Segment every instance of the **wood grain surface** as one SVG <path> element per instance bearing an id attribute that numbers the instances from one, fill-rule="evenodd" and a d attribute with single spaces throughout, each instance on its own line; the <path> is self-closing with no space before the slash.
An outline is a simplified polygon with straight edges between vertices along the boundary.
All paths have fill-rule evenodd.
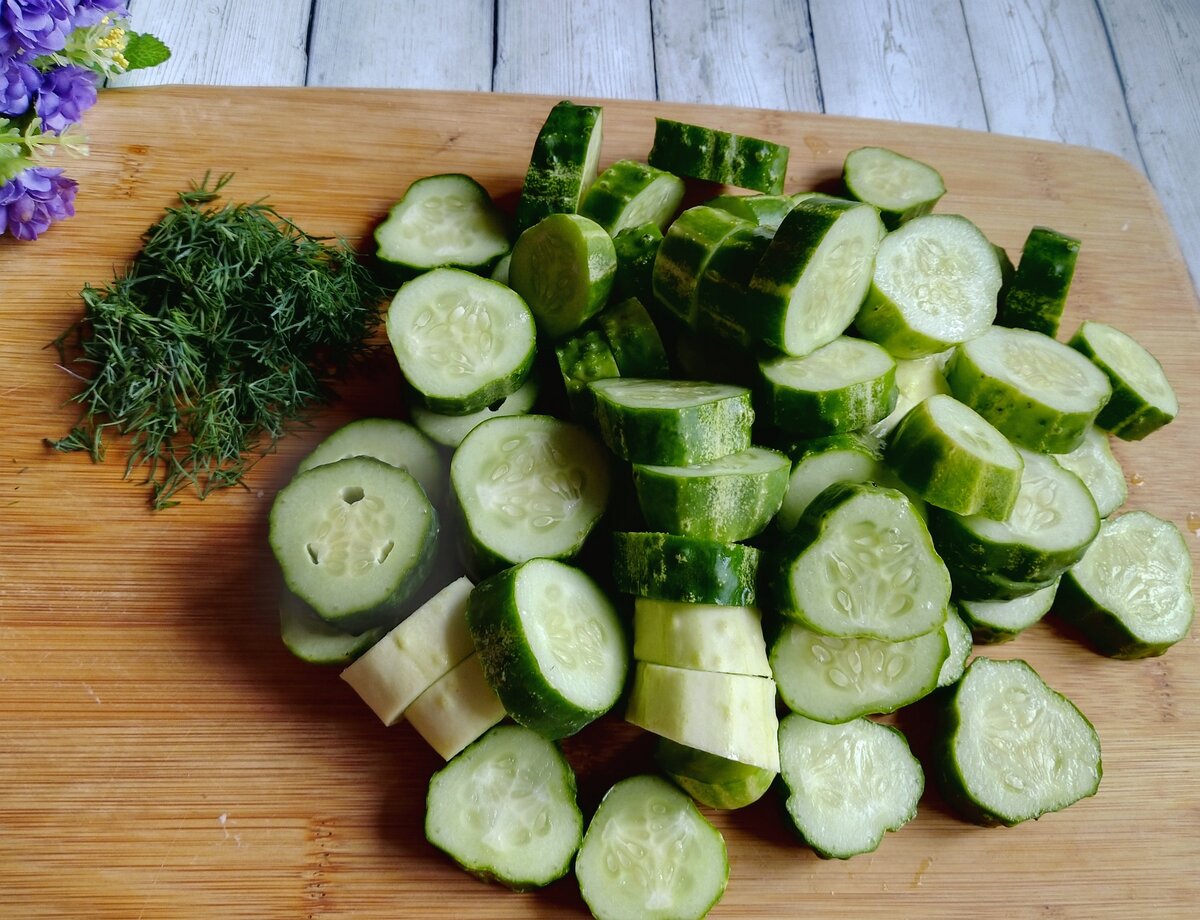
<path id="1" fill-rule="evenodd" d="M 465 876 L 422 839 L 424 788 L 439 760 L 406 724 L 385 730 L 336 674 L 292 659 L 277 639 L 277 578 L 265 539 L 266 509 L 300 457 L 333 427 L 354 416 L 402 413 L 397 372 L 386 359 L 346 383 L 341 401 L 258 465 L 243 488 L 153 514 L 143 490 L 123 480 L 119 445 L 103 465 L 47 451 L 41 441 L 71 428 L 76 384 L 45 345 L 78 316 L 82 283 L 106 281 L 137 248 L 140 234 L 191 180 L 232 170 L 231 198 L 269 200 L 309 231 L 361 242 L 413 179 L 432 172 L 467 171 L 511 206 L 538 127 L 555 98 L 392 91 L 162 87 L 112 91 L 87 118 L 93 154 L 70 168 L 81 183 L 77 215 L 31 246 L 0 239 L 0 892 L 0 915 L 18 917 L 553 917 L 586 915 L 571 878 L 535 894 L 515 895 Z M 916 820 L 869 854 L 845 862 L 820 860 L 791 836 L 774 796 L 738 813 L 708 813 L 727 838 L 732 869 L 728 890 L 712 916 L 911 917 L 1110 917 L 1192 915 L 1200 847 L 1200 643 L 1192 636 L 1157 660 L 1115 663 L 1086 650 L 1071 631 L 1047 621 L 987 655 L 1025 658 L 1097 724 L 1106 772 L 1097 797 L 1015 829 L 980 829 L 955 819 L 930 787 Z M 656 113 L 783 141 L 791 146 L 789 191 L 833 180 L 846 150 L 869 142 L 891 146 L 938 166 L 950 190 L 939 210 L 965 214 L 1014 255 L 1035 222 L 1084 239 L 1063 331 L 1090 317 L 1109 321 L 1134 334 L 1160 357 L 1181 398 L 1182 419 L 1143 442 L 1115 447 L 1131 481 L 1129 507 L 1148 509 L 1179 524 L 1194 548 L 1200 513 L 1194 485 L 1200 441 L 1195 295 L 1160 207 L 1143 178 L 1116 157 L 1081 148 L 947 129 L 802 114 L 637 102 L 608 103 L 603 161 L 646 155 Z M 612 716 L 565 743 L 586 813 L 615 778 L 649 768 L 650 739 Z M 929 709 L 917 705 L 899 717 L 919 755 L 929 746 Z"/>

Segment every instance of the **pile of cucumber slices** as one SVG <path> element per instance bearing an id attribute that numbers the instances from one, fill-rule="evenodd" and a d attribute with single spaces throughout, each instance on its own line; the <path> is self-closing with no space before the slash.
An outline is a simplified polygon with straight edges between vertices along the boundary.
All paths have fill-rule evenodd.
<path id="1" fill-rule="evenodd" d="M 385 326 L 409 392 L 410 420 L 364 419 L 337 431 L 305 460 L 270 510 L 270 542 L 286 582 L 280 625 L 287 648 L 309 662 L 344 665 L 343 677 L 387 726 L 406 719 L 448 762 L 429 782 L 426 837 L 471 873 L 525 891 L 574 873 L 584 901 L 597 918 L 700 918 L 722 897 L 729 871 L 724 839 L 699 809 L 744 808 L 778 785 L 798 835 L 823 857 L 868 853 L 915 815 L 926 774 L 898 729 L 875 719 L 933 694 L 942 717 L 929 772 L 966 820 L 1012 826 L 1095 794 L 1101 778 L 1100 742 L 1090 722 L 1022 660 L 970 659 L 973 646 L 1009 640 L 1053 609 L 1105 656 L 1156 656 L 1187 635 L 1193 615 L 1190 553 L 1176 525 L 1143 511 L 1115 514 L 1127 496 L 1108 438 L 1142 439 L 1173 419 L 1179 406 L 1159 363 L 1127 333 L 1086 321 L 1064 343 L 1056 338 L 1081 243 L 1048 227 L 1033 228 L 1016 264 L 966 217 L 933 210 L 946 189 L 936 169 L 886 148 L 860 148 L 845 156 L 842 195 L 784 192 L 788 148 L 763 140 L 660 118 L 645 161 L 621 160 L 599 171 L 603 109 L 564 101 L 552 109 L 536 140 L 513 223 L 471 177 L 449 173 L 415 181 L 377 230 L 378 260 L 398 283 Z M 655 762 L 614 785 L 587 823 L 577 805 L 575 776 L 558 743 L 619 706 L 627 721 L 659 736 Z M 686 188 L 699 181 L 741 188 L 680 211 Z"/>

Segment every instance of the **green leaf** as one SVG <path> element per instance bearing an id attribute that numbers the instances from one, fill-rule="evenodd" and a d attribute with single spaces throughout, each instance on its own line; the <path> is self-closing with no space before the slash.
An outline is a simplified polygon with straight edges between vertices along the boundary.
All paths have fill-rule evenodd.
<path id="1" fill-rule="evenodd" d="M 171 52 L 167 45 L 155 36 L 148 33 L 129 32 L 127 35 L 128 41 L 123 53 L 128 63 L 127 71 L 143 69 L 159 65 L 169 59 Z"/>

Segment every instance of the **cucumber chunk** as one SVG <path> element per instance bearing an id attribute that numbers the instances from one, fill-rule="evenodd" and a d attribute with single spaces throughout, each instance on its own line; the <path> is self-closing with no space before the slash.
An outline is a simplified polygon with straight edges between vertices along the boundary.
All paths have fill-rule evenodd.
<path id="1" fill-rule="evenodd" d="M 473 652 L 427 688 L 405 710 L 405 718 L 442 758 L 448 761 L 502 720 L 506 714 L 504 707 L 486 679 L 480 657 Z"/>
<path id="2" fill-rule="evenodd" d="M 680 535 L 651 532 L 614 532 L 613 537 L 613 577 L 618 590 L 635 596 L 671 601 L 728 606 L 752 606 L 755 602 L 760 550 L 746 544 L 704 540 Z"/>
<path id="3" fill-rule="evenodd" d="M 697 604 L 637 597 L 634 609 L 634 659 L 675 667 L 772 677 L 763 635 L 761 614 L 756 608 L 744 606 Z"/>
<path id="4" fill-rule="evenodd" d="M 789 148 L 770 141 L 657 117 L 653 145 L 647 159 L 650 164 L 676 175 L 736 186 L 772 195 L 782 194 L 788 164 Z"/>
<path id="5" fill-rule="evenodd" d="M 1002 279 L 998 258 L 992 245 L 972 223 L 962 216 L 933 214 L 912 219 L 887 235 L 879 245 L 871 286 L 854 322 L 861 333 L 899 358 L 914 358 L 942 351 L 983 334 L 995 319 L 997 298 Z"/>
<path id="6" fill-rule="evenodd" d="M 752 804 L 764 795 L 771 786 L 777 774 L 773 771 L 721 757 L 683 745 L 666 738 L 660 738 L 655 749 L 655 759 L 660 769 L 675 783 L 699 803 L 715 809 L 734 810 Z"/>
<path id="7" fill-rule="evenodd" d="M 475 412 L 464 415 L 449 415 L 433 412 L 420 404 L 408 407 L 415 426 L 430 439 L 443 447 L 456 448 L 470 431 L 482 422 L 495 417 L 523 415 L 531 412 L 537 399 L 539 385 L 536 377 L 531 374 L 519 389 L 502 400 Z"/>
<path id="8" fill-rule="evenodd" d="M 1043 334 L 1027 330 L 996 327 L 956 348 L 946 366 L 946 379 L 954 396 L 978 412 L 1016 445 L 1040 452 L 1065 453 L 1077 447 L 1112 394 L 1108 378 L 1079 352 Z"/>
<path id="9" fill-rule="evenodd" d="M 1082 559 L 1065 574 L 1054 611 L 1080 628 L 1089 642 L 1101 653 L 1118 658 L 1140 658 L 1160 655 L 1188 635 L 1194 614 L 1195 602 L 1191 587 L 1192 565 L 1188 543 L 1175 525 L 1144 511 L 1132 511 L 1106 521 Z"/>
<path id="10" fill-rule="evenodd" d="M 614 237 L 622 230 L 652 222 L 660 229 L 666 227 L 678 208 L 684 194 L 684 182 L 675 175 L 644 163 L 628 160 L 621 160 L 612 164 L 598 176 L 587 192 L 579 210 L 580 214 L 593 220 Z"/>
<path id="11" fill-rule="evenodd" d="M 422 584 L 433 563 L 438 531 L 438 517 L 421 486 L 409 473 L 370 457 L 355 457 L 320 466 L 299 475 L 277 493 L 269 514 L 269 541 L 288 588 L 308 604 L 326 622 L 350 633 L 394 623 L 404 601 Z"/>
<path id="12" fill-rule="evenodd" d="M 1072 280 L 1081 241 L 1046 227 L 1033 227 L 1026 239 L 1018 265 L 1003 294 L 997 319 L 998 325 L 1028 329 L 1054 337 L 1057 332 Z"/>
<path id="13" fill-rule="evenodd" d="M 651 274 L 651 287 L 653 298 L 691 329 L 698 325 L 698 287 L 707 267 L 724 240 L 737 230 L 753 226 L 722 209 L 697 205 L 686 210 L 671 224 L 656 251 Z"/>
<path id="14" fill-rule="evenodd" d="M 836 483 L 828 488 L 809 505 L 796 527 L 764 555 L 764 578 L 779 613 L 825 635 L 903 641 L 941 627 L 950 595 L 950 578 L 910 500 L 897 490 L 869 484 Z"/>
<path id="15" fill-rule="evenodd" d="M 937 774 L 949 803 L 966 819 L 984 825 L 1013 825 L 1062 809 L 1097 792 L 1102 772 L 1100 742 L 1093 726 L 1067 698 L 1051 689 L 1027 663 L 1018 659 L 1000 661 L 977 657 L 970 665 L 948 699 L 936 745 Z"/>
<path id="16" fill-rule="evenodd" d="M 735 228 L 716 244 L 696 283 L 695 292 L 694 331 L 715 340 L 726 340 L 741 348 L 752 349 L 756 344 L 756 321 L 762 314 L 758 296 L 750 287 L 755 271 L 772 242 L 773 232 L 769 227 L 747 222 Z"/>
<path id="17" fill-rule="evenodd" d="M 533 317 L 525 302 L 507 286 L 458 269 L 436 268 L 402 285 L 388 309 L 386 331 L 403 375 L 431 411 L 449 414 L 475 413 L 520 388 L 531 370 L 535 353 L 535 330 Z"/>
<path id="18" fill-rule="evenodd" d="M 877 440 L 860 433 L 851 432 L 822 438 L 802 440 L 790 446 L 788 450 L 794 461 L 788 480 L 787 492 L 775 520 L 777 527 L 784 532 L 792 531 L 812 500 L 826 488 L 837 482 L 864 482 L 876 480 L 880 476 L 882 455 Z"/>
<path id="19" fill-rule="evenodd" d="M 1100 411 L 1096 419 L 1097 426 L 1125 440 L 1140 440 L 1174 419 L 1179 409 L 1178 400 L 1159 362 L 1139 343 L 1124 332 L 1104 323 L 1085 320 L 1068 343 L 1092 361 L 1109 379 L 1113 395 Z"/>
<path id="20" fill-rule="evenodd" d="M 375 644 L 386 631 L 384 626 L 372 628 L 360 633 L 349 633 L 328 624 L 313 611 L 311 607 L 285 587 L 281 593 L 279 607 L 281 640 L 287 649 L 298 659 L 312 664 L 327 665 L 345 664 L 352 661 Z"/>
<path id="21" fill-rule="evenodd" d="M 484 273 L 510 248 L 505 218 L 486 190 L 471 177 L 461 174 L 443 174 L 422 178 L 413 183 L 374 232 L 378 259 L 415 272 L 448 266 Z"/>
<path id="22" fill-rule="evenodd" d="M 369 456 L 407 471 L 419 482 L 432 503 L 437 504 L 445 488 L 444 465 L 435 445 L 419 429 L 400 420 L 377 418 L 365 418 L 350 422 L 330 434 L 299 463 L 296 472 L 301 473 L 318 466 L 355 456 Z"/>
<path id="23" fill-rule="evenodd" d="M 515 222 L 518 235 L 553 213 L 576 213 L 584 195 L 596 179 L 603 132 L 603 114 L 602 107 L 576 104 L 564 99 L 551 109 L 536 138 L 516 210 Z"/>
<path id="24" fill-rule="evenodd" d="M 571 334 L 555 345 L 555 355 L 573 418 L 582 424 L 590 424 L 594 417 L 594 399 L 587 385 L 593 380 L 622 376 L 605 335 L 597 328 L 586 327 Z"/>
<path id="25" fill-rule="evenodd" d="M 949 394 L 949 387 L 945 380 L 943 369 L 950 352 L 944 352 L 911 359 L 897 359 L 895 375 L 897 388 L 897 400 L 893 412 L 869 428 L 869 433 L 880 438 L 886 438 L 912 408 L 929 397 L 938 394 Z"/>
<path id="26" fill-rule="evenodd" d="M 499 882 L 519 892 L 542 887 L 566 875 L 582 839 L 583 821 L 576 800 L 576 784 L 573 772 L 555 744 L 520 726 L 503 725 L 493 728 L 431 777 L 428 789 L 424 825 L 426 838 L 469 872 L 485 880 Z"/>
<path id="27" fill-rule="evenodd" d="M 926 164 L 889 149 L 880 147 L 863 147 L 848 152 L 843 165 L 843 180 L 847 190 L 856 199 L 870 204 L 878 209 L 885 226 L 891 231 L 907 220 L 929 213 L 946 191 L 943 179 L 937 171 Z"/>
<path id="28" fill-rule="evenodd" d="M 596 920 L 700 920 L 721 899 L 730 873 L 724 837 L 698 811 L 690 798 L 661 778 L 639 774 L 619 782 L 606 793 L 587 828 L 574 867 L 582 897 Z"/>
<path id="29" fill-rule="evenodd" d="M 1113 454 L 1107 434 L 1093 425 L 1087 431 L 1079 446 L 1067 453 L 1054 455 L 1056 460 L 1063 467 L 1079 476 L 1094 498 L 1100 516 L 1105 519 L 1125 503 L 1128 491 L 1123 469 Z"/>
<path id="30" fill-rule="evenodd" d="M 1059 583 L 1057 579 L 1048 586 L 1018 598 L 986 601 L 961 599 L 958 605 L 964 622 L 970 629 L 974 642 L 980 644 L 995 644 L 1010 641 L 1023 631 L 1042 619 L 1050 609 L 1054 601 Z"/>
<path id="31" fill-rule="evenodd" d="M 628 664 L 628 652 L 624 631 L 612 603 L 591 578 L 581 570 L 551 559 L 537 558 L 505 570 L 481 582 L 472 592 L 467 611 L 467 622 L 488 680 L 513 720 L 553 740 L 573 734 L 612 708 L 623 688 Z"/>
<path id="32" fill-rule="evenodd" d="M 924 788 L 924 775 L 904 736 L 894 728 L 864 719 L 829 726 L 792 713 L 784 718 L 780 726 L 781 775 L 788 792 L 785 808 L 801 837 L 822 857 L 843 859 L 877 850 L 885 832 L 898 830 L 916 815 L 917 805 Z"/>
<path id="33" fill-rule="evenodd" d="M 536 557 L 567 559 L 576 555 L 608 504 L 610 481 L 608 458 L 600 442 L 582 428 L 546 415 L 496 417 L 480 423 L 464 438 L 451 460 L 450 481 L 464 522 L 467 560 L 472 571 L 485 574 Z"/>
<path id="34" fill-rule="evenodd" d="M 664 238 L 661 229 L 651 221 L 635 227 L 621 230 L 613 237 L 614 249 L 617 260 L 617 269 L 613 289 L 624 297 L 636 297 L 645 304 L 653 304 L 654 298 L 652 277 L 658 252 Z"/>
<path id="35" fill-rule="evenodd" d="M 610 348 L 620 376 L 648 378 L 667 378 L 669 373 L 667 354 L 657 327 L 642 302 L 636 297 L 631 296 L 607 307 L 597 316 L 596 321 Z"/>

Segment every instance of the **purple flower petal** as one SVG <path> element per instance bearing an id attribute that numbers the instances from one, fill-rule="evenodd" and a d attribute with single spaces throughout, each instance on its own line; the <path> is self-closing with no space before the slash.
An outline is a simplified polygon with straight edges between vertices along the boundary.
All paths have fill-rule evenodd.
<path id="1" fill-rule="evenodd" d="M 112 16 L 114 20 L 121 18 L 129 18 L 129 13 L 124 0 L 78 0 L 74 20 L 75 27 L 89 27 L 98 23 L 106 16 Z"/>
<path id="2" fill-rule="evenodd" d="M 0 234 L 6 231 L 19 240 L 34 240 L 54 223 L 74 215 L 74 201 L 78 185 L 76 181 L 63 176 L 60 168 L 33 167 L 18 174 L 0 187 Z"/>
<path id="3" fill-rule="evenodd" d="M 61 51 L 65 45 L 68 34 L 72 31 L 76 0 L 0 0 L 0 55 L 16 55 L 24 53 L 35 56 Z"/>
<path id="4" fill-rule="evenodd" d="M 18 58 L 0 58 L 0 115 L 17 116 L 24 114 L 28 109 L 33 95 L 41 85 L 41 75 L 34 67 Z"/>
<path id="5" fill-rule="evenodd" d="M 71 125 L 80 121 L 84 112 L 95 103 L 97 96 L 97 76 L 85 67 L 70 65 L 57 68 L 45 73 L 34 103 L 36 112 L 41 117 L 43 130 L 58 134 Z"/>

